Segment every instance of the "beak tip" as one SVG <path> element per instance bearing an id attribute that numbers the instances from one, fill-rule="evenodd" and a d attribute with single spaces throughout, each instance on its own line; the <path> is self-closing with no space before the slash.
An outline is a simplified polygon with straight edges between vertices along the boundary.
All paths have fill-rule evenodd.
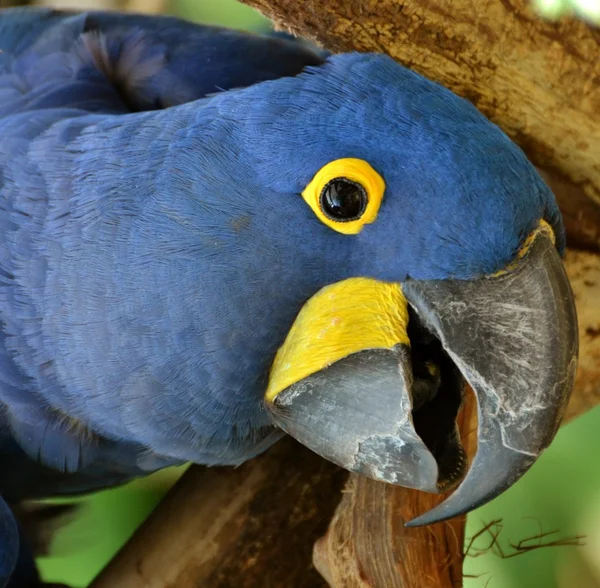
<path id="1" fill-rule="evenodd" d="M 400 429 L 403 433 L 403 439 L 398 435 L 383 436 L 377 435 L 364 440 L 359 444 L 360 450 L 354 457 L 354 471 L 377 481 L 421 490 L 430 493 L 438 493 L 437 487 L 438 469 L 435 459 L 424 445 L 416 436 L 408 423 L 406 427 Z"/>
<path id="2" fill-rule="evenodd" d="M 427 525 L 427 521 L 423 522 L 423 516 L 419 516 L 405 523 L 404 526 L 407 528 L 415 528 Z"/>
<path id="3" fill-rule="evenodd" d="M 443 512 L 443 509 L 437 507 L 405 523 L 404 527 L 413 528 L 420 527 L 438 523 L 460 516 L 464 515 L 466 511 L 460 510 L 456 512 Z"/>

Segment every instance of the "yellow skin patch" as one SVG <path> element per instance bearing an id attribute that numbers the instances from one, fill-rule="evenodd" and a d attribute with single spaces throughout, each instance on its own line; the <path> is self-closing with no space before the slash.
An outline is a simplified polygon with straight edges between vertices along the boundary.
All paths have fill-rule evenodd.
<path id="1" fill-rule="evenodd" d="M 344 158 L 330 162 L 320 169 L 302 193 L 302 196 L 319 219 L 326 225 L 338 232 L 350 235 L 359 233 L 365 225 L 375 222 L 385 191 L 385 183 L 383 179 L 366 161 L 353 158 Z M 365 189 L 368 199 L 367 205 L 360 218 L 348 222 L 336 221 L 330 218 L 322 211 L 320 201 L 322 191 L 328 183 L 337 178 L 345 178 L 360 184 Z"/>
<path id="2" fill-rule="evenodd" d="M 382 348 L 390 349 L 399 344 L 410 345 L 407 333 L 408 317 L 407 303 L 399 284 L 392 284 L 366 278 L 351 278 L 323 288 L 308 301 L 301 310 L 284 343 L 277 353 L 271 370 L 269 384 L 264 398 L 271 403 L 279 393 L 293 384 L 321 370 L 353 353 L 368 349 Z"/>
<path id="3" fill-rule="evenodd" d="M 529 235 L 513 261 L 507 265 L 507 267 L 495 273 L 490 277 L 498 277 L 515 270 L 518 266 L 519 262 L 528 252 L 536 238 L 540 235 L 545 235 L 549 237 L 554 245 L 556 240 L 554 232 L 551 226 L 543 218 L 539 223 L 537 228 Z"/>
<path id="4" fill-rule="evenodd" d="M 398 344 L 411 345 L 407 334 L 408 318 L 408 308 L 400 284 L 386 283 L 366 278 L 351 278 L 323 288 L 307 302 L 301 310 L 284 343 L 277 353 L 271 370 L 269 383 L 265 396 L 266 401 L 272 402 L 280 392 L 303 379 L 354 353 L 368 349 L 382 348 L 389 349 Z M 538 226 L 528 237 L 514 260 L 504 269 L 492 275 L 492 279 L 514 270 L 529 250 L 535 239 L 541 234 L 547 235 L 555 243 L 555 235 L 550 225 L 542 219 Z M 440 368 L 430 363 L 426 368 L 434 377 Z"/>

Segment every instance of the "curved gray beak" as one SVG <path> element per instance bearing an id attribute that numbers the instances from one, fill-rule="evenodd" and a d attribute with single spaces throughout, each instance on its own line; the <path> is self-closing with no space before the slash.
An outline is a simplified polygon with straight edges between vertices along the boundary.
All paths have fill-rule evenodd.
<path id="1" fill-rule="evenodd" d="M 565 411 L 572 388 L 577 364 L 578 344 L 577 320 L 573 296 L 561 259 L 549 238 L 541 234 L 534 242 L 529 252 L 515 270 L 500 277 L 471 282 L 406 283 L 405 293 L 423 320 L 441 341 L 443 347 L 475 392 L 478 403 L 478 449 L 467 476 L 455 492 L 436 508 L 411 522 L 412 525 L 429 524 L 465 513 L 489 501 L 514 484 L 531 466 L 555 436 Z"/>
<path id="2" fill-rule="evenodd" d="M 541 232 L 523 257 L 510 270 L 498 276 L 469 281 L 407 281 L 401 287 L 411 309 L 408 331 L 410 346 L 400 344 L 388 349 L 366 349 L 348 356 L 286 388 L 267 404 L 275 423 L 317 453 L 347 469 L 386 482 L 432 492 L 446 491 L 462 481 L 454 493 L 436 508 L 408 523 L 413 526 L 433 523 L 470 511 L 497 496 L 520 478 L 552 440 L 561 422 L 572 388 L 578 353 L 577 321 L 572 293 L 559 255 L 549 237 Z M 455 422 L 467 381 L 478 396 L 478 450 L 468 471 Z"/>

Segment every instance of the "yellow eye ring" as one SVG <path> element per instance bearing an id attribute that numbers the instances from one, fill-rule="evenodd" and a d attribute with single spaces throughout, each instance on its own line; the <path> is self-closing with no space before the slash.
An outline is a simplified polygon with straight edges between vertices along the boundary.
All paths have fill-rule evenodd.
<path id="1" fill-rule="evenodd" d="M 353 158 L 344 158 L 330 162 L 320 169 L 302 193 L 302 196 L 319 219 L 326 225 L 339 233 L 348 234 L 358 234 L 366 224 L 372 223 L 376 220 L 385 190 L 385 183 L 383 179 L 366 161 Z"/>

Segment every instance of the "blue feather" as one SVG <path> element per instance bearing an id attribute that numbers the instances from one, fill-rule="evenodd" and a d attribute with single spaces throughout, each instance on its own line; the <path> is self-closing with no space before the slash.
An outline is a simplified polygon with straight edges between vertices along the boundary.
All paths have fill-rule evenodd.
<path id="1" fill-rule="evenodd" d="M 238 464 L 260 453 L 282 435 L 271 426 L 262 401 L 271 362 L 303 303 L 323 286 L 356 275 L 397 282 L 407 279 L 470 279 L 497 271 L 507 264 L 542 217 L 554 226 L 560 250 L 564 250 L 564 231 L 554 197 L 520 149 L 466 101 L 382 55 L 355 53 L 322 57 L 297 41 L 204 27 L 169 18 L 103 13 L 64 13 L 47 10 L 0 11 L 0 275 L 0 494 L 8 501 L 89 491 L 185 461 L 207 464 Z M 299 194 L 325 163 L 343 156 L 366 159 L 386 180 L 386 192 L 377 220 L 355 236 L 342 235 L 321 224 Z M 6 574 L 14 564 L 13 532 L 0 548 Z M 0 513 L 0 524 L 15 522 L 9 511 Z"/>
<path id="2" fill-rule="evenodd" d="M 19 552 L 19 537 L 17 525 L 13 515 L 10 509 L 4 500 L 0 496 L 0 587 L 6 586 L 17 563 Z"/>
<path id="3" fill-rule="evenodd" d="M 295 75 L 306 65 L 321 63 L 321 58 L 297 42 L 247 34 L 214 27 L 202 27 L 174 19 L 100 13 L 63 13 L 58 11 L 17 9 L 0 12 L 0 34 L 3 40 L 3 52 L 0 57 L 0 94 L 4 99 L 0 107 L 0 162 L 7 179 L 2 190 L 0 224 L 7 238 L 0 238 L 0 303 L 7 312 L 2 314 L 4 326 L 0 334 L 0 396 L 9 407 L 5 426 L 31 458 L 61 470 L 76 471 L 108 454 L 115 463 L 128 463 L 132 475 L 178 462 L 177 458 L 164 459 L 140 445 L 134 437 L 118 437 L 119 454 L 128 457 L 116 458 L 114 444 L 65 417 L 52 400 L 60 387 L 55 366 L 47 351 L 40 317 L 62 301 L 59 293 L 48 308 L 31 294 L 54 286 L 45 255 L 50 243 L 38 242 L 43 223 L 52 223 L 51 232 L 59 230 L 69 217 L 70 175 L 65 175 L 60 182 L 66 198 L 50 201 L 36 157 L 52 160 L 34 140 L 49 131 L 54 143 L 50 148 L 59 153 L 96 119 L 82 116 L 88 113 L 126 114 L 131 111 L 163 107 L 283 75 Z M 15 168 L 8 163 L 22 155 L 23 165 Z"/>
<path id="4" fill-rule="evenodd" d="M 64 484 L 49 482 L 51 492 L 95 487 L 186 460 L 207 464 L 237 464 L 259 453 L 279 438 L 263 408 L 262 399 L 271 362 L 302 304 L 323 286 L 356 275 L 397 282 L 410 278 L 472 278 L 497 271 L 510 261 L 541 217 L 553 224 L 563 250 L 564 233 L 555 199 L 520 149 L 468 102 L 380 54 L 331 55 L 326 62 L 297 42 L 192 25 L 174 19 L 93 13 L 13 12 L 0 15 L 0 31 L 11 31 L 2 57 L 0 131 L 0 400 L 5 404 L 5 429 L 34 465 L 28 484 L 48 466 L 67 470 Z M 299 195 L 323 164 L 340 157 L 365 158 L 385 179 L 387 190 L 377 221 L 351 239 L 322 226 Z"/>

